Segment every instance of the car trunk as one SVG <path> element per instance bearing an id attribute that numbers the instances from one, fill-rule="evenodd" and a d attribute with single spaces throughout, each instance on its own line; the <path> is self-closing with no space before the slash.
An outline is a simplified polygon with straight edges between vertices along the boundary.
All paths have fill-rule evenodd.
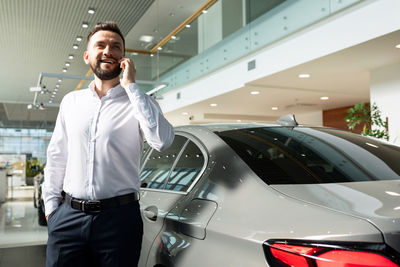
<path id="1" fill-rule="evenodd" d="M 270 185 L 276 190 L 293 198 L 341 212 L 367 220 L 381 231 L 387 245 L 400 252 L 400 180 L 392 180 L 388 181 L 354 182 L 344 183 L 309 184 L 293 185 Z"/>

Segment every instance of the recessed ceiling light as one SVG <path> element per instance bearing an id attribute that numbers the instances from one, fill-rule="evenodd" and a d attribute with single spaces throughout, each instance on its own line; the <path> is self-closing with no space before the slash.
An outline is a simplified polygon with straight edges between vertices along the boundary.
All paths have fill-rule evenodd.
<path id="1" fill-rule="evenodd" d="M 147 35 L 142 35 L 139 39 L 140 41 L 150 43 L 154 38 L 153 36 Z"/>
<path id="2" fill-rule="evenodd" d="M 188 24 L 184 27 L 189 28 L 192 26 L 189 24 Z"/>
<path id="3" fill-rule="evenodd" d="M 204 14 L 207 13 L 207 10 L 202 10 L 203 15 Z"/>
<path id="4" fill-rule="evenodd" d="M 177 37 L 174 35 L 170 37 L 172 38 L 170 39 L 174 39 L 174 41 Z"/>
<path id="5" fill-rule="evenodd" d="M 58 90 L 58 88 L 54 88 L 54 91 L 57 92 Z"/>
<path id="6" fill-rule="evenodd" d="M 158 47 L 157 50 L 161 51 L 162 49 L 162 47 Z"/>
<path id="7" fill-rule="evenodd" d="M 74 44 L 73 47 L 73 49 L 78 49 L 80 47 L 76 44 Z"/>
<path id="8" fill-rule="evenodd" d="M 91 8 L 89 8 L 88 11 L 89 14 L 94 14 L 95 13 L 95 9 Z"/>
<path id="9" fill-rule="evenodd" d="M 400 44 L 396 45 L 395 47 L 400 49 Z"/>
<path id="10" fill-rule="evenodd" d="M 67 61 L 65 64 L 66 67 L 69 67 L 70 65 L 69 61 L 68 63 Z"/>
<path id="11" fill-rule="evenodd" d="M 75 58 L 74 57 L 73 55 L 69 55 L 68 58 L 69 59 L 71 60 Z"/>
<path id="12" fill-rule="evenodd" d="M 81 36 L 77 36 L 76 39 L 79 43 L 80 42 L 83 40 L 83 37 Z"/>
<path id="13" fill-rule="evenodd" d="M 302 78 L 309 78 L 310 76 L 310 74 L 303 73 L 305 74 L 299 74 L 299 76 L 297 77 Z"/>
<path id="14" fill-rule="evenodd" d="M 67 70 L 68 69 L 64 68 L 63 67 L 62 72 L 66 73 L 64 72 L 67 72 Z"/>
<path id="15" fill-rule="evenodd" d="M 322 100 L 328 100 L 330 98 L 328 96 L 324 96 L 319 98 Z"/>
<path id="16" fill-rule="evenodd" d="M 189 114 L 186 112 L 182 112 L 182 116 L 183 114 L 185 116 Z"/>
<path id="17" fill-rule="evenodd" d="M 211 107 L 216 107 L 218 105 L 215 103 L 210 104 Z"/>
<path id="18" fill-rule="evenodd" d="M 257 95 L 261 93 L 258 91 L 252 91 L 251 94 L 253 95 Z"/>
<path id="19" fill-rule="evenodd" d="M 136 52 L 131 53 L 136 56 L 139 54 Z"/>
<path id="20" fill-rule="evenodd" d="M 150 54 L 150 57 L 154 57 L 154 54 Z"/>
<path id="21" fill-rule="evenodd" d="M 52 102 L 52 100 L 49 100 L 50 105 Z"/>
<path id="22" fill-rule="evenodd" d="M 88 28 L 89 24 L 87 22 L 83 22 L 82 25 L 83 28 Z"/>
<path id="23" fill-rule="evenodd" d="M 238 122 L 243 122 L 240 120 L 235 120 Z"/>
<path id="24" fill-rule="evenodd" d="M 278 110 L 278 107 L 271 107 L 272 110 Z"/>
<path id="25" fill-rule="evenodd" d="M 57 83 L 55 87 L 58 88 L 61 86 L 58 84 Z"/>
<path id="26" fill-rule="evenodd" d="M 58 79 L 58 82 L 61 83 L 62 81 L 62 79 Z"/>
<path id="27" fill-rule="evenodd" d="M 175 13 L 171 13 L 169 14 L 171 17 L 175 16 Z"/>

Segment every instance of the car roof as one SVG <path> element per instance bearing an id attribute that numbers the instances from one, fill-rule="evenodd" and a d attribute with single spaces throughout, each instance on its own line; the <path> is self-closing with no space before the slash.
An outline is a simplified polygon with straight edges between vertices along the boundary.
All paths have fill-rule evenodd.
<path id="1" fill-rule="evenodd" d="M 280 125 L 276 124 L 256 123 L 216 123 L 212 124 L 207 124 L 189 125 L 176 127 L 177 130 L 183 130 L 189 128 L 206 128 L 211 131 L 214 132 L 220 132 L 239 129 L 253 128 L 264 127 L 283 127 Z"/>

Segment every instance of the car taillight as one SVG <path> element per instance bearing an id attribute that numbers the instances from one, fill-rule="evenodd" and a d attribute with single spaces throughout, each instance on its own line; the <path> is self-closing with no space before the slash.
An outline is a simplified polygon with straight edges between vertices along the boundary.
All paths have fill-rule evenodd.
<path id="1" fill-rule="evenodd" d="M 392 261 L 396 257 L 392 256 L 390 257 L 385 255 L 379 251 L 363 251 L 358 249 L 354 249 L 348 246 L 343 246 L 324 244 L 317 244 L 313 243 L 309 245 L 302 241 L 302 244 L 291 244 L 286 241 L 272 242 L 268 241 L 264 243 L 264 249 L 269 265 L 277 267 L 287 267 L 291 266 L 296 267 L 399 267 L 399 265 Z"/>

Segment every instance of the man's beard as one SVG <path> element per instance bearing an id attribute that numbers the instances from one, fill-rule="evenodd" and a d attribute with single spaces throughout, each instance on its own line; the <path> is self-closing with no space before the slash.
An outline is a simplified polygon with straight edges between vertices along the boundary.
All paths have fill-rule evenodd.
<path id="1" fill-rule="evenodd" d="M 118 66 L 113 69 L 109 69 L 107 70 L 101 69 L 100 65 L 102 62 L 101 58 L 96 60 L 95 64 L 90 64 L 92 70 L 95 75 L 101 80 L 110 80 L 115 78 L 119 76 L 122 70 L 120 67 L 119 63 L 116 63 Z"/>

